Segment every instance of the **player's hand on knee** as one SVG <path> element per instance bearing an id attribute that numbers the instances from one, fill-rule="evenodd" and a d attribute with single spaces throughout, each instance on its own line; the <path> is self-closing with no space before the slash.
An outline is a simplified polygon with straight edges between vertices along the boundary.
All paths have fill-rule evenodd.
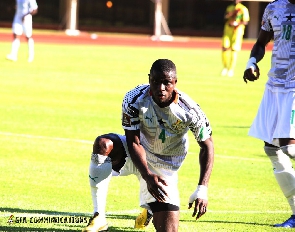
<path id="1" fill-rule="evenodd" d="M 247 63 L 243 78 L 246 83 L 247 83 L 247 80 L 252 82 L 258 79 L 259 79 L 260 73 L 259 67 L 258 67 L 256 63 L 256 59 L 253 57 L 251 57 Z"/>
<path id="2" fill-rule="evenodd" d="M 167 185 L 166 181 L 159 176 L 154 174 L 150 174 L 145 180 L 146 180 L 148 190 L 155 199 L 160 202 L 165 202 L 165 201 L 168 196 L 167 192 L 164 190 L 163 185 L 167 186 Z"/>

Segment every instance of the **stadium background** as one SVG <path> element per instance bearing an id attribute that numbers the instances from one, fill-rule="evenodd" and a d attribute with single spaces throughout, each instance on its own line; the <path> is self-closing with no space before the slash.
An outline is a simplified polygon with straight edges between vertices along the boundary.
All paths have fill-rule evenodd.
<path id="1" fill-rule="evenodd" d="M 112 0 L 113 5 L 110 9 L 106 5 L 107 0 L 80 0 L 77 14 L 79 18 L 78 23 L 78 29 L 84 31 L 118 32 L 125 33 L 130 33 L 153 34 L 154 14 L 154 3 L 150 0 Z M 212 0 L 170 0 L 169 5 L 169 18 L 167 22 L 173 35 L 218 37 L 222 36 L 223 24 L 223 18 L 224 12 L 230 1 Z M 39 12 L 34 18 L 34 29 L 46 29 L 61 30 L 65 29 L 65 0 L 38 0 Z M 1 0 L 0 3 L 1 12 L 0 17 L 0 27 L 5 27 L 10 28 L 14 13 L 14 8 L 15 2 L 12 0 Z M 264 9 L 268 2 L 259 2 L 259 20 L 261 17 Z M 249 2 L 243 0 L 243 4 L 248 7 Z M 261 25 L 257 24 L 257 31 Z M 247 39 L 247 27 L 245 36 Z"/>

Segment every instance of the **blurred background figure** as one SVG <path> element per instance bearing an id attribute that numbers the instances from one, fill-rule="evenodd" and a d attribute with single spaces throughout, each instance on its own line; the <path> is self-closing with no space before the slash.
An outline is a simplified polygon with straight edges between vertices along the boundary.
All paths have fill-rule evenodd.
<path id="1" fill-rule="evenodd" d="M 222 40 L 222 58 L 223 68 L 221 74 L 223 76 L 227 76 L 232 77 L 234 74 L 234 70 L 236 65 L 238 53 L 241 49 L 245 27 L 248 23 L 250 19 L 248 9 L 242 4 L 240 0 L 233 0 L 233 3 L 229 5 L 226 9 L 225 16 L 224 15 L 225 22 Z"/>
<path id="2" fill-rule="evenodd" d="M 10 54 L 8 54 L 6 58 L 9 60 L 13 61 L 17 61 L 18 49 L 19 51 L 20 43 L 20 36 L 24 33 L 26 37 L 28 44 L 28 62 L 32 62 L 34 59 L 34 41 L 32 37 L 32 15 L 34 15 L 37 13 L 38 7 L 36 0 L 16 0 L 16 10 L 13 21 L 12 26 L 13 36 L 13 40 Z"/>

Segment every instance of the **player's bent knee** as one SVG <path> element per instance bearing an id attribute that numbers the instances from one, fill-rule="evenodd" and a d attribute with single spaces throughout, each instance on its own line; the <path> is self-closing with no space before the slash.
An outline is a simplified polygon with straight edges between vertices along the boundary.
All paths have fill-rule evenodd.
<path id="1" fill-rule="evenodd" d="M 98 154 L 104 155 L 106 156 L 110 153 L 113 148 L 113 141 L 110 139 L 102 136 L 98 136 L 94 142 L 93 149 L 93 153 Z"/>
<path id="2" fill-rule="evenodd" d="M 273 147 L 265 146 L 264 149 L 266 153 L 269 157 L 272 163 L 275 177 L 283 193 L 287 198 L 294 194 L 295 190 L 295 173 L 290 159 L 286 153 L 285 155 L 284 149 L 277 147 Z"/>
<path id="3" fill-rule="evenodd" d="M 265 146 L 264 148 L 265 152 L 271 160 L 274 170 L 275 173 L 278 172 L 288 169 L 292 166 L 289 157 L 278 147 L 273 147 Z"/>
<path id="4" fill-rule="evenodd" d="M 291 158 L 294 159 L 295 157 L 295 144 L 289 144 L 291 145 L 282 146 L 281 148 L 283 152 Z"/>

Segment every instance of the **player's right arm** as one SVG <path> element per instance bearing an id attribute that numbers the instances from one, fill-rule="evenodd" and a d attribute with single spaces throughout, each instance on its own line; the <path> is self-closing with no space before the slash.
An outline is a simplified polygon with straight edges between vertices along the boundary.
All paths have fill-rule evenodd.
<path id="1" fill-rule="evenodd" d="M 260 71 L 258 66 L 257 63 L 261 60 L 262 60 L 265 54 L 265 50 L 266 46 L 271 40 L 273 37 L 273 32 L 271 31 L 266 31 L 262 29 L 261 29 L 259 33 L 258 38 L 252 49 L 250 54 L 250 58 L 247 64 L 245 69 L 243 79 L 247 84 L 247 80 L 252 81 L 254 81 L 258 79 L 260 75 Z"/>
<path id="2" fill-rule="evenodd" d="M 139 171 L 143 179 L 146 181 L 148 190 L 154 198 L 158 200 L 160 202 L 164 202 L 167 195 L 167 194 L 161 185 L 167 185 L 165 181 L 160 177 L 159 176 L 152 173 L 149 169 L 147 163 L 145 150 L 143 146 L 141 145 L 140 140 L 140 130 L 126 130 L 125 128 L 125 133 L 127 145 L 131 159 Z"/>

